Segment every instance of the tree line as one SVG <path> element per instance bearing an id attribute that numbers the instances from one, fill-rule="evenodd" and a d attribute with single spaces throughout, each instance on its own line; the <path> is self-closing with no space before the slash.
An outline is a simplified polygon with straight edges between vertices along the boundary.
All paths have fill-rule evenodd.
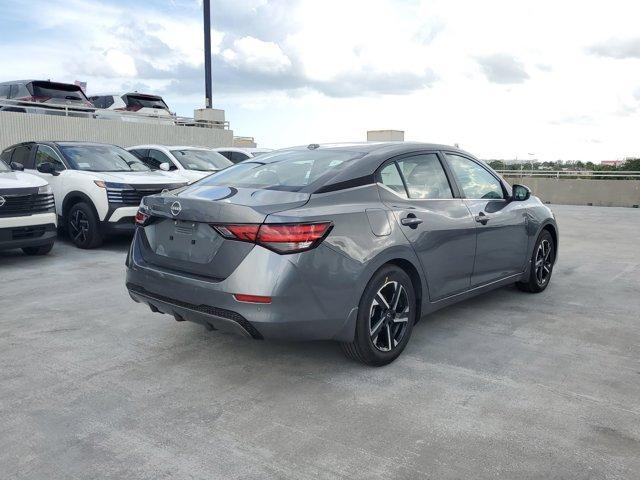
<path id="1" fill-rule="evenodd" d="M 507 162 L 500 160 L 488 160 L 487 163 L 493 168 L 497 170 L 543 170 L 560 171 L 567 170 L 590 171 L 640 171 L 640 158 L 627 158 L 620 166 L 608 165 L 604 165 L 599 163 L 576 161 L 566 161 L 560 160 L 556 161 L 534 162 Z"/>

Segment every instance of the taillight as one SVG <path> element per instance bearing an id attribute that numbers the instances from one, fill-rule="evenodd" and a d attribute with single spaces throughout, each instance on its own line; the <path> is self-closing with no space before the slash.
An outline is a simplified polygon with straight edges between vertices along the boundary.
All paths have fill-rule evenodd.
<path id="1" fill-rule="evenodd" d="M 328 234 L 332 226 L 332 222 L 321 222 L 317 223 L 279 224 L 267 224 L 257 225 L 253 224 L 211 225 L 215 230 L 225 238 L 255 243 L 279 253 L 294 253 L 309 250 L 316 247 Z"/>
<path id="2" fill-rule="evenodd" d="M 135 217 L 135 224 L 138 226 L 143 226 L 146 224 L 150 217 L 150 215 L 141 209 L 139 209 L 136 214 Z"/>

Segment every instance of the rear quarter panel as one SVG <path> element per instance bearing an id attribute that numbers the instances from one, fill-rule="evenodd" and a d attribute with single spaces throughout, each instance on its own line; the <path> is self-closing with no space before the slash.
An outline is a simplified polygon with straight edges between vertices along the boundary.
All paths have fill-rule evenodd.
<path id="1" fill-rule="evenodd" d="M 301 207 L 268 216 L 266 223 L 280 223 L 330 221 L 334 224 L 331 232 L 316 250 L 290 256 L 290 261 L 294 263 L 314 295 L 325 304 L 329 318 L 350 318 L 351 324 L 345 324 L 344 340 L 351 340 L 355 326 L 354 309 L 357 309 L 361 295 L 375 271 L 389 261 L 401 259 L 410 262 L 421 276 L 421 291 L 419 295 L 423 300 L 428 299 L 427 286 L 415 252 L 401 231 L 391 212 L 380 201 L 378 190 L 374 184 L 323 194 L 312 195 L 308 203 Z M 381 228 L 381 213 L 387 217 L 388 228 Z M 373 225 L 366 210 L 375 210 L 376 214 L 371 216 Z"/>

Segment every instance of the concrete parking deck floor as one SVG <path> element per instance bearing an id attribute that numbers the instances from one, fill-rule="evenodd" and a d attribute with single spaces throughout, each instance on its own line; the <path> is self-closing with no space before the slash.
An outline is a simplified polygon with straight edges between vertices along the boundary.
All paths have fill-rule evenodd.
<path id="1" fill-rule="evenodd" d="M 406 351 L 394 364 L 378 370 L 347 361 L 337 346 L 329 342 L 297 344 L 262 342 L 206 331 L 203 327 L 155 314 L 128 299 L 123 278 L 127 240 L 115 241 L 96 251 L 80 251 L 61 241 L 49 257 L 34 258 L 12 253 L 0 253 L 0 477 L 28 479 L 295 478 L 437 478 L 638 478 L 640 474 L 640 209 L 555 206 L 561 231 L 560 259 L 548 291 L 536 296 L 508 287 L 428 316 L 417 327 Z"/>

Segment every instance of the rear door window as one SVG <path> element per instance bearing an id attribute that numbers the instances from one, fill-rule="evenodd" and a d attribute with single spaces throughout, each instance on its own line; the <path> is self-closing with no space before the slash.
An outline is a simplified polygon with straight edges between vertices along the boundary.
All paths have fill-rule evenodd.
<path id="1" fill-rule="evenodd" d="M 380 172 L 381 181 L 383 185 L 394 191 L 397 194 L 407 199 L 407 193 L 401 176 L 397 166 L 395 162 L 392 162 L 384 167 Z"/>
<path id="2" fill-rule="evenodd" d="M 16 146 L 12 158 L 11 162 L 16 162 L 22 164 L 25 168 L 30 169 L 34 169 L 33 161 L 31 157 L 31 153 L 34 147 L 34 144 L 28 144 L 26 145 L 22 145 Z"/>
<path id="3" fill-rule="evenodd" d="M 9 149 L 4 150 L 0 156 L 0 159 L 8 165 L 10 165 L 11 161 L 12 161 L 11 158 L 14 150 L 13 148 L 9 148 Z"/>
<path id="4" fill-rule="evenodd" d="M 425 154 L 408 157 L 397 162 L 400 170 L 405 180 L 410 198 L 415 199 L 448 199 L 453 198 L 453 194 L 445 173 L 439 160 L 437 154 L 433 153 Z"/>
<path id="5" fill-rule="evenodd" d="M 9 96 L 10 89 L 10 85 L 0 85 L 0 99 L 7 99 Z"/>

